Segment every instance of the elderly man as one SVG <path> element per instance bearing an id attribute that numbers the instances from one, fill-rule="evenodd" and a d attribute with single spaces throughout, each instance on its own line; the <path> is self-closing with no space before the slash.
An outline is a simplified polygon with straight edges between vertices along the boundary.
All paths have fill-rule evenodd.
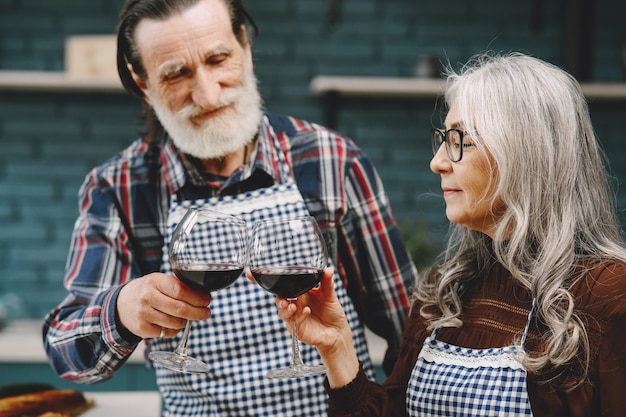
<path id="1" fill-rule="evenodd" d="M 151 350 L 174 350 L 186 320 L 196 320 L 189 342 L 189 354 L 211 365 L 209 373 L 184 374 L 155 365 L 157 380 L 164 399 L 164 416 L 323 416 L 328 411 L 321 376 L 273 381 L 265 377 L 267 370 L 289 363 L 291 339 L 275 312 L 274 297 L 244 278 L 212 295 L 196 292 L 173 277 L 167 257 L 168 243 L 164 237 L 175 227 L 181 211 L 191 206 L 208 206 L 243 218 L 250 224 L 263 217 L 311 214 L 322 228 L 334 266 L 336 289 L 348 314 L 360 360 L 369 376 L 374 377 L 364 337 L 363 323 L 387 340 L 386 370 L 394 362 L 408 306 L 407 287 L 415 283 L 416 270 L 402 242 L 380 180 L 368 157 L 350 140 L 311 122 L 264 112 L 254 76 L 250 39 L 256 27 L 239 0 L 126 0 L 118 23 L 118 69 L 125 88 L 143 100 L 148 131 L 128 148 L 89 173 L 79 193 L 80 212 L 73 235 L 66 272 L 67 298 L 45 318 L 44 343 L 53 369 L 64 378 L 91 384 L 111 377 L 144 338 Z M 302 346 L 305 362 L 320 360 L 313 347 Z"/>

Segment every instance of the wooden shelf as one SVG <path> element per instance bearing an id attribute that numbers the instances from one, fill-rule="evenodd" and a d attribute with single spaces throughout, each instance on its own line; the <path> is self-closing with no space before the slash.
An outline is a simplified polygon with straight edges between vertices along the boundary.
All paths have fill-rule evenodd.
<path id="1" fill-rule="evenodd" d="M 323 96 L 332 93 L 348 97 L 376 97 L 399 98 L 423 98 L 436 97 L 442 94 L 446 83 L 440 79 L 426 79 L 403 77 L 363 77 L 341 76 L 318 76 L 313 78 L 310 84 L 310 90 L 314 95 Z M 582 83 L 581 86 L 586 97 L 591 100 L 626 100 L 626 83 Z"/>
<path id="2" fill-rule="evenodd" d="M 586 97 L 591 100 L 622 100 L 626 99 L 626 84 L 622 83 L 581 83 L 581 87 Z"/>
<path id="3" fill-rule="evenodd" d="M 405 77 L 363 77 L 341 76 L 315 76 L 310 83 L 310 90 L 314 95 L 321 96 L 331 93 L 335 93 L 342 96 L 363 97 L 418 98 L 427 98 L 436 97 L 442 93 L 444 88 L 444 81 L 440 79 L 425 79 Z M 106 78 L 70 75 L 61 71 L 20 71 L 0 70 L 0 91 L 57 91 L 80 92 L 98 92 L 121 93 L 125 91 L 117 77 Z M 580 85 L 587 98 L 597 100 L 626 100 L 626 83 L 584 83 Z"/>
<path id="4" fill-rule="evenodd" d="M 121 93 L 125 91 L 119 79 L 115 77 L 108 78 L 70 75 L 66 72 L 38 71 L 9 71 L 5 70 L 0 72 L 0 91 L 39 91 L 92 92 Z"/>
<path id="5" fill-rule="evenodd" d="M 318 76 L 313 78 L 310 85 L 310 89 L 313 94 L 319 96 L 331 93 L 335 93 L 344 96 L 395 97 L 399 98 L 406 97 L 422 97 L 426 98 L 431 97 L 435 97 L 443 92 L 444 84 L 444 80 L 436 79 L 378 77 L 325 76 Z"/>

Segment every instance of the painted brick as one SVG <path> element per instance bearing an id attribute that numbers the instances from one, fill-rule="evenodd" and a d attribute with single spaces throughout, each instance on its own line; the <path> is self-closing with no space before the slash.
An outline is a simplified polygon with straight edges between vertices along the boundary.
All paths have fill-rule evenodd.
<path id="1" fill-rule="evenodd" d="M 120 4 L 118 0 L 90 0 L 88 3 L 81 0 L 63 0 L 63 8 L 61 9 L 58 3 L 50 2 L 46 0 L 29 0 L 25 1 L 21 1 L 16 1 L 22 13 L 44 13 L 48 15 L 53 14 L 64 14 L 61 12 L 70 13 L 77 10 L 85 12 L 90 12 L 100 11 L 107 2 L 116 1 Z"/>
<path id="2" fill-rule="evenodd" d="M 341 0 L 342 14 L 346 20 L 353 18 L 358 18 L 362 16 L 366 16 L 376 17 L 378 12 L 379 12 L 380 6 L 379 2 L 372 1 L 354 0 Z"/>
<path id="3" fill-rule="evenodd" d="M 3 35 L 0 39 L 0 48 L 8 53 L 14 53 L 25 49 L 26 47 L 25 37 L 23 36 L 15 35 L 11 33 L 3 33 Z"/>
<path id="4" fill-rule="evenodd" d="M 61 270 L 64 268 L 65 258 L 67 255 L 67 248 L 53 248 L 40 242 L 34 245 L 31 243 L 30 247 L 15 249 L 12 252 L 12 260 L 17 265 L 28 263 L 32 263 L 43 266 L 48 265 L 52 265 Z M 36 253 L 36 257 L 32 256 Z M 47 268 L 41 268 L 45 270 Z"/>
<path id="5" fill-rule="evenodd" d="M 0 222 L 1 224 L 5 224 L 9 222 L 14 220 L 16 213 L 16 211 L 13 204 L 9 203 L 5 200 L 0 202 Z"/>
<path id="6" fill-rule="evenodd" d="M 312 1 L 308 0 L 291 0 L 291 9 L 295 16 L 300 17 L 304 16 L 309 17 L 325 17 L 328 10 L 326 7 L 321 5 L 321 2 Z"/>
<path id="7" fill-rule="evenodd" d="M 23 222 L 26 219 L 36 219 L 45 222 L 50 222 L 50 228 L 52 236 L 69 236 L 72 232 L 66 228 L 73 225 L 78 213 L 76 198 L 77 188 L 74 189 L 73 201 L 50 201 L 46 204 L 23 204 L 20 208 L 20 215 Z M 59 228 L 59 223 L 62 223 L 63 227 Z"/>
<path id="8" fill-rule="evenodd" d="M 30 142 L 20 141 L 10 141 L 6 136 L 2 135 L 0 142 L 0 146 L 2 147 L 2 151 L 0 157 L 0 161 L 5 160 L 11 160 L 17 158 L 25 158 L 31 156 L 34 152 L 32 144 Z M 2 175 L 1 171 L 0 175 Z"/>
<path id="9" fill-rule="evenodd" d="M 40 137 L 47 138 L 57 136 L 81 136 L 82 132 L 82 128 L 77 125 L 71 124 L 61 120 L 44 120 L 34 123 L 31 117 L 20 119 L 15 118 L 4 122 L 4 132 L 9 137 Z"/>
<path id="10" fill-rule="evenodd" d="M 70 34 L 114 34 L 115 32 L 116 16 L 110 16 L 104 21 L 101 16 L 91 14 L 87 15 L 64 16 L 61 20 L 60 26 L 63 33 Z"/>
<path id="11" fill-rule="evenodd" d="M 0 16 L 0 26 L 2 29 L 3 33 L 22 34 L 32 34 L 34 35 L 49 32 L 56 28 L 55 21 L 48 16 L 40 16 L 16 10 L 12 12 L 10 10 L 7 14 L 3 9 L 3 13 Z M 30 31 L 35 30 L 35 32 Z"/>
<path id="12" fill-rule="evenodd" d="M 31 48 L 33 53 L 37 55 L 42 54 L 49 54 L 53 53 L 58 55 L 63 56 L 64 50 L 64 45 L 65 35 L 61 34 L 49 34 L 43 38 L 35 38 L 30 42 Z"/>
<path id="13" fill-rule="evenodd" d="M 27 299 L 26 292 L 30 290 L 36 289 L 35 295 L 32 299 L 38 302 L 44 300 L 47 295 L 40 292 L 41 283 L 45 274 L 41 267 L 30 262 L 28 262 L 23 265 L 16 266 L 16 267 L 3 273 L 3 279 L 0 283 L 0 289 L 5 290 L 1 292 L 10 292 L 17 295 L 22 301 L 22 302 Z M 33 315 L 32 317 L 38 317 Z"/>
<path id="14" fill-rule="evenodd" d="M 79 160 L 86 157 L 90 160 L 96 158 L 100 160 L 111 157 L 120 151 L 126 144 L 130 144 L 136 137 L 132 137 L 127 141 L 103 141 L 99 143 L 95 143 L 85 140 L 71 142 L 66 140 L 59 140 L 45 143 L 41 145 L 41 156 L 48 159 L 53 163 L 60 160 L 72 160 L 77 161 L 83 172 L 86 172 L 85 167 L 89 165 Z"/>
<path id="15" fill-rule="evenodd" d="M 22 70 L 26 68 L 30 70 L 46 70 L 50 69 L 47 61 L 39 57 L 33 57 L 31 53 L 22 51 L 20 52 L 15 52 L 11 55 L 10 60 L 6 57 L 0 54 L 0 63 L 3 69 L 12 70 Z"/>
<path id="16" fill-rule="evenodd" d="M 301 41 L 296 43 L 295 54 L 296 59 L 302 58 L 306 59 L 312 57 L 321 57 L 325 59 L 330 59 L 347 62 L 356 58 L 373 57 L 373 45 L 363 40 L 358 40 L 354 39 L 349 44 L 349 48 L 342 47 L 338 44 L 330 43 L 315 43 L 307 41 Z"/>
<path id="17" fill-rule="evenodd" d="M 0 183 L 0 199 L 12 199 L 33 202 L 45 202 L 54 196 L 54 188 L 52 184 L 40 183 L 18 182 L 2 180 Z"/>
<path id="18" fill-rule="evenodd" d="M 17 162 L 8 162 L 6 168 L 6 176 L 8 181 L 31 180 L 35 181 L 43 179 L 47 181 L 53 180 L 70 181 L 85 173 L 85 168 L 82 163 L 71 163 L 69 160 L 60 165 L 58 161 L 49 160 L 35 164 L 25 164 Z"/>
<path id="19" fill-rule="evenodd" d="M 244 3 L 246 7 L 246 9 L 255 20 L 259 19 L 263 16 L 262 22 L 270 22 L 276 20 L 281 17 L 287 17 L 291 2 L 288 0 L 272 0 L 271 2 L 249 1 Z"/>
<path id="20" fill-rule="evenodd" d="M 26 245 L 31 245 L 35 242 L 37 242 L 47 239 L 47 232 L 41 227 L 41 224 L 31 226 L 23 222 L 12 222 L 10 223 L 2 223 L 0 230 L 0 241 L 4 243 L 9 243 L 13 246 Z"/>

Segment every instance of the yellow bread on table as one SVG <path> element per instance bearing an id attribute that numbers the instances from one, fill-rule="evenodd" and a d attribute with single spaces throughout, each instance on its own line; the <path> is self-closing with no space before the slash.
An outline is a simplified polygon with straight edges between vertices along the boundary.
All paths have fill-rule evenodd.
<path id="1" fill-rule="evenodd" d="M 76 390 L 49 390 L 13 396 L 0 399 L 0 417 L 72 417 L 77 416 L 87 409 L 93 406 L 93 401 L 85 399 L 82 393 Z"/>

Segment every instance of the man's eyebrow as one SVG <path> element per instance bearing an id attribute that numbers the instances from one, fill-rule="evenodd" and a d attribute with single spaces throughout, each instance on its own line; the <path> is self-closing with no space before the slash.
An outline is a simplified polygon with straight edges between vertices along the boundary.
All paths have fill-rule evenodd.
<path id="1" fill-rule="evenodd" d="M 163 66 L 160 72 L 161 76 L 162 77 L 166 77 L 174 73 L 176 73 L 180 71 L 184 66 L 184 64 L 182 63 L 176 63 L 174 64 L 167 64 Z"/>
<path id="2" fill-rule="evenodd" d="M 161 66 L 160 71 L 160 75 L 163 79 L 173 74 L 180 72 L 187 64 L 180 62 L 175 63 L 166 63 Z M 207 51 L 204 55 L 204 60 L 208 59 L 212 56 L 225 54 L 227 55 L 231 53 L 231 50 L 225 46 L 218 46 L 220 47 L 213 48 Z"/>
<path id="3" fill-rule="evenodd" d="M 231 49 L 225 46 L 218 46 L 220 47 L 211 48 L 210 50 L 206 51 L 204 55 L 207 58 L 214 55 L 218 55 L 227 54 L 231 53 Z"/>

